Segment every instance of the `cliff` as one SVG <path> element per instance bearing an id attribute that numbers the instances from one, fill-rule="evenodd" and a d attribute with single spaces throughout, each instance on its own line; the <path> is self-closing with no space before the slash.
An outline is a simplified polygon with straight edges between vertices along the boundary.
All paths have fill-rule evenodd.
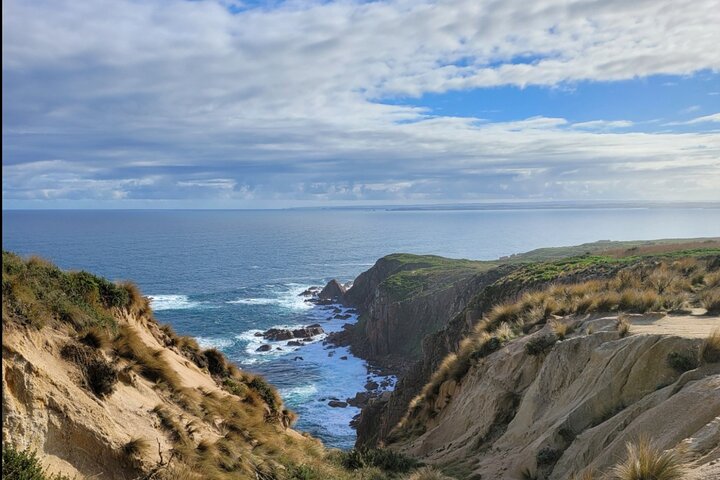
<path id="1" fill-rule="evenodd" d="M 380 445 L 405 413 L 411 400 L 417 395 L 446 356 L 457 349 L 462 339 L 493 306 L 514 298 L 525 292 L 544 288 L 554 283 L 572 283 L 582 279 L 604 278 L 631 264 L 665 256 L 710 255 L 718 252 L 718 240 L 711 239 L 641 242 L 599 242 L 573 247 L 543 249 L 491 262 L 478 262 L 474 272 L 459 279 L 453 288 L 427 288 L 428 295 L 411 295 L 401 301 L 393 300 L 384 290 L 400 264 L 387 257 L 359 277 L 346 296 L 362 311 L 361 321 L 352 333 L 350 342 L 355 352 L 376 363 L 403 365 L 398 383 L 393 393 L 371 400 L 363 410 L 357 422 L 358 445 Z M 385 340 L 388 327 L 411 333 L 396 337 L 401 347 L 384 356 L 378 354 L 389 349 Z M 411 262 L 412 256 L 404 255 L 405 261 L 417 271 L 423 257 Z M 352 292 L 360 284 L 361 292 Z"/>
<path id="2" fill-rule="evenodd" d="M 570 269 L 545 288 L 538 288 L 557 263 L 516 269 L 468 305 L 469 311 L 493 303 L 440 365 L 406 410 L 402 419 L 384 439 L 387 446 L 415 456 L 461 478 L 493 479 L 516 478 L 561 479 L 583 474 L 593 479 L 626 457 L 626 445 L 650 437 L 657 456 L 670 451 L 684 466 L 683 478 L 714 478 L 720 475 L 720 336 L 720 257 L 715 250 L 679 251 L 667 256 L 583 259 L 581 271 Z M 517 292 L 504 302 L 490 302 L 496 289 Z M 388 407 L 375 410 L 376 419 L 390 418 Z M 511 287 L 538 283 L 523 294 Z M 566 260 L 562 264 L 578 266 L 579 260 Z"/>

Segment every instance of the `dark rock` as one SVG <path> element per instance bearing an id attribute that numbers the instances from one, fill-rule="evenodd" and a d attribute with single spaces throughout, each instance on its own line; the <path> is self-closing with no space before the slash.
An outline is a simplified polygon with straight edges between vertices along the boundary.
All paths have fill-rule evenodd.
<path id="1" fill-rule="evenodd" d="M 336 307 L 332 309 L 333 311 L 333 313 L 338 314 L 342 313 L 342 309 Z"/>
<path id="2" fill-rule="evenodd" d="M 327 356 L 329 357 L 333 357 L 335 353 L 334 351 L 330 351 Z"/>
<path id="3" fill-rule="evenodd" d="M 276 349 L 277 350 L 283 350 L 281 347 L 277 346 Z"/>
<path id="4" fill-rule="evenodd" d="M 354 397 L 346 399 L 346 402 L 350 405 L 355 407 L 362 408 L 366 405 L 370 397 L 370 395 L 366 392 L 358 392 Z"/>
<path id="5" fill-rule="evenodd" d="M 295 340 L 291 340 L 293 341 L 288 341 L 286 344 L 286 346 L 303 346 L 304 344 L 303 342 Z"/>
<path id="6" fill-rule="evenodd" d="M 293 330 L 287 329 L 273 328 L 266 331 L 262 334 L 263 338 L 273 341 L 289 340 L 295 338 L 303 338 L 307 339 L 325 332 L 319 324 L 314 324 L 312 325 Z"/>
<path id="7" fill-rule="evenodd" d="M 300 356 L 295 356 L 293 360 L 296 361 L 300 360 L 304 360 L 304 358 Z"/>
<path id="8" fill-rule="evenodd" d="M 379 384 L 377 382 L 370 380 L 365 385 L 365 389 L 368 390 L 375 390 L 379 388 Z"/>
<path id="9" fill-rule="evenodd" d="M 332 300 L 336 302 L 341 302 L 344 298 L 346 290 L 344 286 L 337 281 L 338 280 L 332 279 L 322 290 L 318 296 L 320 300 Z"/>
<path id="10" fill-rule="evenodd" d="M 253 335 L 256 337 L 262 337 L 265 335 L 261 332 L 257 332 Z"/>
<path id="11" fill-rule="evenodd" d="M 345 408 L 349 405 L 348 404 L 347 402 L 332 400 L 328 403 L 329 406 L 337 408 Z"/>
<path id="12" fill-rule="evenodd" d="M 272 346 L 268 344 L 264 344 L 262 345 L 255 350 L 259 352 L 263 352 L 270 351 L 272 348 Z"/>
<path id="13" fill-rule="evenodd" d="M 347 314 L 337 314 L 332 317 L 335 319 L 345 320 L 351 317 L 351 315 Z"/>
<path id="14" fill-rule="evenodd" d="M 348 356 L 341 356 L 340 359 L 343 360 L 348 360 Z"/>

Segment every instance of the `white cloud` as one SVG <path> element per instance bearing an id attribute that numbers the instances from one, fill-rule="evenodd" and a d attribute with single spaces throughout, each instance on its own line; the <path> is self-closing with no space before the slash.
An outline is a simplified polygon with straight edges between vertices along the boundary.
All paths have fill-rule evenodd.
<path id="1" fill-rule="evenodd" d="M 93 0 L 84 2 L 35 0 L 3 2 L 3 111 L 4 161 L 3 197 L 30 198 L 37 192 L 88 198 L 179 198 L 189 195 L 296 200 L 316 197 L 309 185 L 326 182 L 325 198 L 396 198 L 427 198 L 444 195 L 494 195 L 495 182 L 501 181 L 509 195 L 537 195 L 536 177 L 573 170 L 574 181 L 590 180 L 599 170 L 640 164 L 689 165 L 716 176 L 720 145 L 717 134 L 644 134 L 613 131 L 633 126 L 625 121 L 590 121 L 570 125 L 565 118 L 536 117 L 506 123 L 484 123 L 474 118 L 433 116 L 423 108 L 377 103 L 378 98 L 503 85 L 560 85 L 583 80 L 610 81 L 660 74 L 686 75 L 701 70 L 720 71 L 717 26 L 720 16 L 717 0 L 601 1 L 485 1 L 477 0 L 352 2 L 289 1 L 274 7 L 247 9 L 232 15 L 226 6 L 241 2 Z M 621 193 L 628 180 L 619 175 L 612 187 Z M 544 172 L 525 177 L 515 171 Z M 59 162 L 43 173 L 45 162 Z M 713 195 L 709 189 L 695 194 Z"/>

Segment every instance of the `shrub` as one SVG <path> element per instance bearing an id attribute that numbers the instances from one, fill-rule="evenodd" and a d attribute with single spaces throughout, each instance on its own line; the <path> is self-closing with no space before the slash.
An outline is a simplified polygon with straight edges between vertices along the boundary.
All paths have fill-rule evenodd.
<path id="1" fill-rule="evenodd" d="M 697 368 L 699 365 L 699 360 L 696 353 L 692 351 L 681 351 L 679 352 L 670 352 L 667 357 L 667 362 L 670 367 L 681 373 Z"/>
<path id="2" fill-rule="evenodd" d="M 79 337 L 80 342 L 90 347 L 98 349 L 104 349 L 108 347 L 110 343 L 110 339 L 105 329 L 95 326 L 87 330 L 84 334 Z"/>
<path id="3" fill-rule="evenodd" d="M 2 478 L 9 480 L 46 480 L 42 466 L 34 451 L 26 450 L 19 451 L 9 444 L 4 444 L 2 450 Z"/>
<path id="4" fill-rule="evenodd" d="M 12 445 L 8 443 L 2 445 L 2 480 L 70 480 L 69 476 L 58 474 L 49 474 L 43 468 L 37 455 L 34 451 L 28 449 L 22 450 L 18 450 Z"/>
<path id="5" fill-rule="evenodd" d="M 678 480 L 683 478 L 685 470 L 680 457 L 674 450 L 664 452 L 653 446 L 647 438 L 641 438 L 635 443 L 626 443 L 626 459 L 612 468 L 612 472 L 617 480 Z"/>
<path id="6" fill-rule="evenodd" d="M 711 363 L 720 362 L 720 328 L 713 331 L 705 340 L 702 347 L 701 357 L 702 357 L 704 361 Z"/>
<path id="7" fill-rule="evenodd" d="M 557 337 L 553 334 L 547 334 L 543 335 L 537 336 L 528 341 L 525 345 L 525 350 L 527 354 L 533 356 L 537 356 L 549 352 L 557 341 Z"/>

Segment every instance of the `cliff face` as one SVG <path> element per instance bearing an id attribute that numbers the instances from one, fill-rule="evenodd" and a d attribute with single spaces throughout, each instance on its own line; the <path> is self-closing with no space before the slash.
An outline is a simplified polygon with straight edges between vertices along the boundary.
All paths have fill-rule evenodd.
<path id="1" fill-rule="evenodd" d="M 401 420 L 413 398 L 417 395 L 446 356 L 457 349 L 461 341 L 484 314 L 494 306 L 514 298 L 526 291 L 541 289 L 552 283 L 559 282 L 570 283 L 577 280 L 604 277 L 610 275 L 619 267 L 614 265 L 580 265 L 554 273 L 550 278 L 539 278 L 523 276 L 526 268 L 521 264 L 507 264 L 492 267 L 487 271 L 463 279 L 454 288 L 436 292 L 398 304 L 387 302 L 381 288 L 376 289 L 376 294 L 369 303 L 371 312 L 382 312 L 383 315 L 369 315 L 371 319 L 364 324 L 364 333 L 355 344 L 360 345 L 372 338 L 384 338 L 384 329 L 392 326 L 401 330 L 412 330 L 418 328 L 414 335 L 398 336 L 398 343 L 405 344 L 404 350 L 408 349 L 409 339 L 415 338 L 421 347 L 421 356 L 400 354 L 407 366 L 401 373 L 397 386 L 391 394 L 371 400 L 357 421 L 358 445 L 373 445 L 384 442 L 395 425 Z M 368 353 L 368 349 L 357 348 L 359 352 L 372 360 L 379 358 Z M 415 314 L 399 314 L 403 308 L 410 310 Z M 420 329 L 416 326 L 432 324 L 432 328 Z M 442 313 L 449 303 L 455 307 Z"/>
<path id="2" fill-rule="evenodd" d="M 622 337 L 616 330 L 616 317 L 570 319 L 579 333 L 559 343 L 546 355 L 528 355 L 527 344 L 552 333 L 549 326 L 515 341 L 475 363 L 459 381 L 444 381 L 430 409 L 435 413 L 421 421 L 423 434 L 416 436 L 411 431 L 399 432 L 395 447 L 431 462 L 445 465 L 462 478 L 492 479 L 521 478 L 521 471 L 533 472 L 539 478 L 564 479 L 587 468 L 605 472 L 623 456 L 626 442 L 636 441 L 640 434 L 649 436 L 660 450 L 683 446 L 692 473 L 686 478 L 716 478 L 720 473 L 720 367 L 717 361 L 704 363 L 684 373 L 669 365 L 668 359 L 671 355 L 700 352 L 704 337 L 720 324 L 720 318 L 687 317 L 676 317 L 673 324 L 686 326 L 685 337 L 647 333 Z M 630 321 L 647 325 L 658 318 L 636 316 Z"/>

